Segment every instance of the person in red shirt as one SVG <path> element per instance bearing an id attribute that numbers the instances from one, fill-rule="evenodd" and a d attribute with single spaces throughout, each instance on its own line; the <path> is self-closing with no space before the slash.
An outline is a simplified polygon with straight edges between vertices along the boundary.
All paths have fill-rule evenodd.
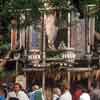
<path id="1" fill-rule="evenodd" d="M 78 88 L 75 89 L 75 91 L 73 95 L 73 100 L 79 100 L 80 98 L 81 93 L 82 95 L 82 89 L 80 85 L 76 87 Z"/>

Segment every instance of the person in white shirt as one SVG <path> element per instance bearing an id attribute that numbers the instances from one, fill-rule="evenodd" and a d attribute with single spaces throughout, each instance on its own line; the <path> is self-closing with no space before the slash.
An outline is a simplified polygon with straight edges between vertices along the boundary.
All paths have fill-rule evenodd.
<path id="1" fill-rule="evenodd" d="M 54 89 L 53 93 L 54 92 L 53 96 L 53 100 L 59 100 L 61 94 L 61 90 L 58 88 L 54 88 Z"/>
<path id="2" fill-rule="evenodd" d="M 80 95 L 80 100 L 90 100 L 90 97 L 88 93 L 82 93 L 82 95 Z"/>
<path id="3" fill-rule="evenodd" d="M 33 93 L 37 90 L 39 89 L 39 85 L 35 84 L 32 84 L 32 91 L 28 93 L 30 94 L 28 94 L 29 98 L 30 98 Z"/>
<path id="4" fill-rule="evenodd" d="M 22 91 L 21 85 L 19 83 L 15 83 L 14 87 L 14 91 L 8 93 L 7 100 L 9 100 L 11 98 L 17 98 L 19 100 L 29 100 L 28 96 L 27 95 L 24 91 Z"/>
<path id="5" fill-rule="evenodd" d="M 90 100 L 90 96 L 86 89 L 83 88 L 82 90 L 82 94 L 80 96 L 80 100 Z"/>
<path id="6" fill-rule="evenodd" d="M 72 100 L 72 96 L 69 90 L 69 87 L 67 83 L 64 83 L 62 86 L 62 94 L 60 98 L 58 99 L 61 100 Z"/>

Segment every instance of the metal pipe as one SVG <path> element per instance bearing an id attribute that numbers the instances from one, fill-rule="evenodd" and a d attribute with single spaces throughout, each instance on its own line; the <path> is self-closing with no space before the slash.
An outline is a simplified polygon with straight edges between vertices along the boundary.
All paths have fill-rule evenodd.
<path id="1" fill-rule="evenodd" d="M 71 29 L 70 24 L 71 26 L 71 13 L 72 12 L 68 11 L 68 48 L 70 48 L 70 41 Z"/>
<path id="2" fill-rule="evenodd" d="M 41 54 L 42 58 L 41 56 L 42 60 L 42 64 L 45 66 L 43 71 L 42 78 L 42 87 L 43 91 L 44 99 L 46 99 L 45 96 L 45 74 L 46 60 L 46 39 L 45 26 L 43 25 L 45 25 L 44 21 L 44 17 L 45 15 L 44 11 L 40 13 L 42 13 L 42 41 L 41 39 L 42 43 L 41 46 L 41 50 L 42 56 Z"/>
<path id="3" fill-rule="evenodd" d="M 18 74 L 18 67 L 19 63 L 17 59 L 16 61 L 16 77 Z"/>

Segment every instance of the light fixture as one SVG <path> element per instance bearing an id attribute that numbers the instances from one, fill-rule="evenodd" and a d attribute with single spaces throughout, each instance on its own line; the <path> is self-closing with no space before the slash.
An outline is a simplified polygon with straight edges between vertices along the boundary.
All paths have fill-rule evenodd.
<path id="1" fill-rule="evenodd" d="M 74 48 L 66 48 L 66 51 L 63 52 L 62 56 L 65 60 L 69 66 L 73 64 L 75 60 L 76 57 L 75 50 Z"/>

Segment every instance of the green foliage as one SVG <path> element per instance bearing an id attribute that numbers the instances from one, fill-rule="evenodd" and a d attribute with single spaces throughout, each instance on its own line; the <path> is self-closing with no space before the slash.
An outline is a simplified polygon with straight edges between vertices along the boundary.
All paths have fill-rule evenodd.
<path id="1" fill-rule="evenodd" d="M 0 79 L 3 79 L 5 76 L 5 72 L 4 71 L 0 71 Z"/>
<path id="2" fill-rule="evenodd" d="M 26 9 L 29 8 L 33 11 L 31 13 L 32 19 L 36 19 L 35 20 L 39 18 L 40 14 L 39 9 L 43 4 L 42 2 L 41 4 L 41 0 L 0 0 L 0 16 L 4 16 L 5 24 L 4 28 L 5 27 L 6 27 L 4 31 L 6 32 L 4 33 L 8 33 L 5 37 L 8 37 L 6 39 L 8 42 L 10 38 L 9 36 L 9 25 L 11 16 L 16 15 L 17 15 L 21 12 L 16 12 L 16 8 L 17 10 L 20 9 L 18 10 L 22 9 Z M 75 0 L 76 3 L 80 2 L 81 5 L 78 6 L 82 7 L 83 10 L 84 8 L 83 6 L 87 4 L 98 4 L 98 5 L 100 4 L 100 0 Z M 67 7 L 67 1 L 69 0 L 50 0 L 50 4 L 52 4 L 54 6 L 63 7 Z M 99 25 L 99 22 L 97 22 L 97 25 Z M 99 16 L 98 14 L 97 16 Z M 65 15 L 65 12 L 64 13 Z"/>
<path id="3" fill-rule="evenodd" d="M 15 11 L 17 10 L 20 9 L 18 10 L 23 9 L 32 9 L 33 18 L 34 17 L 35 17 L 39 15 L 39 13 L 38 9 L 40 5 L 40 4 L 39 0 L 1 0 L 0 3 L 1 1 L 0 6 L 1 7 L 0 10 L 1 8 L 0 15 L 8 16 L 9 18 L 13 15 L 16 15 L 16 12 L 17 14 L 20 13 Z"/>
<path id="4" fill-rule="evenodd" d="M 9 17 L 10 16 L 15 13 L 15 10 L 18 9 L 24 9 L 28 8 L 32 9 L 32 16 L 36 18 L 37 17 L 41 14 L 40 13 L 38 9 L 40 7 L 42 6 L 40 5 L 44 5 L 39 1 L 41 0 L 0 0 L 0 8 L 1 6 L 0 10 L 1 8 L 0 15 L 4 15 Z M 62 7 L 66 7 L 67 5 L 67 0 L 50 0 L 50 3 L 54 6 Z M 80 2 L 81 5 L 92 4 L 100 4 L 100 0 L 75 0 L 76 3 Z"/>
<path id="5" fill-rule="evenodd" d="M 10 26 L 9 28 L 10 24 L 10 21 L 12 16 L 19 16 L 21 8 L 22 9 L 25 11 L 25 9 L 30 9 L 33 11 L 29 14 L 31 14 L 30 17 L 32 17 L 33 21 L 35 18 L 35 20 L 38 19 L 39 15 L 40 17 L 40 13 L 38 9 L 40 7 L 41 3 L 39 0 L 0 0 L 0 18 L 2 15 L 3 25 L 4 26 L 0 26 L 4 28 L 2 31 L 4 37 L 3 42 L 4 43 L 0 44 L 0 55 L 2 55 L 6 53 L 10 46 L 7 45 L 10 43 Z"/>
<path id="6" fill-rule="evenodd" d="M 67 3 L 67 0 L 51 0 L 51 4 L 54 6 L 62 7 L 66 7 Z"/>
<path id="7" fill-rule="evenodd" d="M 1 71 L 0 72 L 0 80 L 4 80 L 6 78 L 11 76 L 15 76 L 16 73 L 15 70 L 11 71 L 7 71 L 3 70 Z"/>
<path id="8" fill-rule="evenodd" d="M 99 32 L 100 34 L 100 15 L 99 11 L 96 15 L 96 27 L 95 27 L 97 32 Z"/>
<path id="9" fill-rule="evenodd" d="M 96 4 L 100 3 L 100 0 L 79 0 L 83 3 L 81 4 Z"/>

